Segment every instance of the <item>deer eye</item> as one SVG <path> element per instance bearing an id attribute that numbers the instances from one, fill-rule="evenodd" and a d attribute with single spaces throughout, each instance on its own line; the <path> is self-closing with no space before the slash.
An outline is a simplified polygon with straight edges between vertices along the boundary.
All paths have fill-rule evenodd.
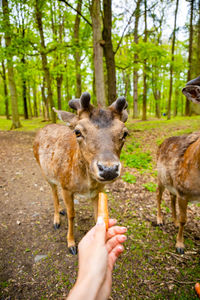
<path id="1" fill-rule="evenodd" d="M 82 137 L 82 134 L 80 130 L 79 129 L 75 129 L 74 132 L 77 138 Z"/>
<path id="2" fill-rule="evenodd" d="M 123 135 L 122 140 L 123 140 L 129 135 L 128 131 L 125 131 Z"/>

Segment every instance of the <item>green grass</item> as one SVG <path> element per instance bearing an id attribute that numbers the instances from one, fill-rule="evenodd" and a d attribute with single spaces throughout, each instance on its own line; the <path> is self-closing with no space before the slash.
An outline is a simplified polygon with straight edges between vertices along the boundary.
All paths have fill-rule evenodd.
<path id="1" fill-rule="evenodd" d="M 157 184 L 156 184 L 153 182 L 148 182 L 142 185 L 146 188 L 144 189 L 146 189 L 151 192 L 156 192 Z"/>
<path id="2" fill-rule="evenodd" d="M 122 177 L 122 179 L 126 182 L 133 184 L 136 183 L 136 176 L 133 175 L 128 172 L 126 172 Z"/>
<path id="3" fill-rule="evenodd" d="M 20 119 L 20 124 L 21 122 L 22 127 L 14 130 L 19 131 L 35 131 L 40 128 L 45 126 L 47 124 L 52 123 L 50 122 L 45 121 L 44 123 L 42 118 L 33 118 L 28 120 Z M 0 130 L 10 130 L 12 124 L 12 120 L 8 120 L 4 117 L 1 116 L 0 119 Z"/>

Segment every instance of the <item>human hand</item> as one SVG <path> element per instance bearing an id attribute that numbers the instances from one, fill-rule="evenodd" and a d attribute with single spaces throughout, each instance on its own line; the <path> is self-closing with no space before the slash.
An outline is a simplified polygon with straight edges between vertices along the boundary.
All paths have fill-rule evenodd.
<path id="1" fill-rule="evenodd" d="M 106 299 L 110 296 L 112 281 L 112 272 L 114 264 L 116 260 L 120 254 L 124 249 L 121 244 L 126 240 L 126 236 L 122 235 L 126 232 L 126 227 L 115 226 L 116 220 L 109 219 L 109 228 L 107 232 L 106 231 L 105 224 L 102 218 L 98 218 L 98 222 L 84 237 L 79 244 L 78 248 L 79 250 L 79 266 L 78 277 L 76 283 L 69 296 L 68 299 L 92 299 Z"/>

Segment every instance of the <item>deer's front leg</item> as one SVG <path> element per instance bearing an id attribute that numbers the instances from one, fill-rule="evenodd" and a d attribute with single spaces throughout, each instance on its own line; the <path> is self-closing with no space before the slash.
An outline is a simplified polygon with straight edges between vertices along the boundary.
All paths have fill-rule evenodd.
<path id="1" fill-rule="evenodd" d="M 176 249 L 179 254 L 183 254 L 184 252 L 184 241 L 183 234 L 184 226 L 187 220 L 187 207 L 188 201 L 184 199 L 178 197 L 179 213 L 179 229 L 177 237 L 176 248 Z"/>
<path id="2" fill-rule="evenodd" d="M 60 227 L 60 221 L 59 208 L 60 210 L 59 201 L 57 189 L 57 186 L 54 184 L 50 184 L 50 185 L 52 189 L 53 196 L 54 202 L 54 228 L 57 229 Z"/>
<path id="3" fill-rule="evenodd" d="M 162 196 L 164 189 L 163 185 L 159 182 L 158 184 L 157 193 L 157 225 L 163 225 L 163 219 L 161 211 L 161 206 Z"/>
<path id="4" fill-rule="evenodd" d="M 74 203 L 72 195 L 68 190 L 64 189 L 63 190 L 63 198 L 66 206 L 68 222 L 68 231 L 67 236 L 68 248 L 71 254 L 73 254 L 73 255 L 77 254 L 77 249 L 74 238 L 74 220 L 75 216 Z"/>

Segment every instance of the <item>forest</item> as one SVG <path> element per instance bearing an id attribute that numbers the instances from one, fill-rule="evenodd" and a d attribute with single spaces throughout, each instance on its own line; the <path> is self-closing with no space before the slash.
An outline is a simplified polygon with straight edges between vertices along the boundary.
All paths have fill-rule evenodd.
<path id="1" fill-rule="evenodd" d="M 183 1 L 175 0 L 168 1 L 140 0 L 131 1 L 91 0 L 86 1 L 82 0 L 74 1 L 61 0 L 55 1 L 27 0 L 2 0 L 1 22 L 0 73 L 0 115 L 12 120 L 11 128 L 17 128 L 21 126 L 20 119 L 29 119 L 40 116 L 45 120 L 56 122 L 56 117 L 52 107 L 69 111 L 68 101 L 73 98 L 79 98 L 82 92 L 88 91 L 92 97 L 92 102 L 101 106 L 109 105 L 119 96 L 125 96 L 129 104 L 129 117 L 145 120 L 150 117 L 159 118 L 164 115 L 169 119 L 177 115 L 186 116 L 199 112 L 198 108 L 190 104 L 181 92 L 186 82 L 200 75 L 200 0 Z M 181 9 L 187 10 L 185 21 L 179 25 L 183 17 Z"/>
<path id="2" fill-rule="evenodd" d="M 200 283 L 200 203 L 187 203 L 187 221 L 184 227 L 184 247 L 177 249 L 178 230 L 173 221 L 175 217 L 172 195 L 165 189 L 161 204 L 163 222 L 158 223 L 158 202 L 159 174 L 157 166 L 158 149 L 165 140 L 183 140 L 182 148 L 176 144 L 163 154 L 171 153 L 171 159 L 166 158 L 166 166 L 173 171 L 171 160 L 176 160 L 182 187 L 186 181 L 188 191 L 199 200 L 199 149 L 200 107 L 186 98 L 182 91 L 188 81 L 198 78 L 198 85 L 200 77 L 200 0 L 44 0 L 1 0 L 0 37 L 0 213 L 0 300 L 17 299 L 66 299 L 77 278 L 78 272 L 78 255 L 72 255 L 68 248 L 67 231 L 70 226 L 63 209 L 69 211 L 60 186 L 53 194 L 37 163 L 33 145 L 39 128 L 61 128 L 76 139 L 89 158 L 101 151 L 107 156 L 107 144 L 117 144 L 117 155 L 121 164 L 120 173 L 117 164 L 118 180 L 106 182 L 104 190 L 108 197 L 109 217 L 117 220 L 117 225 L 127 228 L 123 252 L 118 259 L 113 270 L 111 300 L 142 300 L 146 299 L 161 300 L 198 300 L 195 285 Z M 85 199 L 73 196 L 75 214 L 74 223 L 74 248 L 95 224 L 93 203 L 88 197 L 94 192 L 88 189 Z M 88 122 L 87 118 L 92 107 L 85 101 L 84 109 L 78 110 L 78 117 L 73 114 L 68 102 L 79 104 L 80 95 L 89 91 L 93 106 L 101 108 L 112 105 L 108 110 L 93 110 L 104 117 L 100 127 L 101 139 L 95 138 L 96 123 Z M 69 138 L 57 143 L 45 143 L 45 151 L 59 167 L 56 154 L 48 147 L 56 145 L 63 148 L 63 152 L 55 151 L 63 163 L 57 175 L 66 168 L 70 154 L 76 159 L 75 168 L 81 160 L 81 167 L 86 158 L 81 153 L 74 155 L 74 147 L 66 159 L 66 154 L 69 149 Z M 76 182 L 80 193 L 85 183 L 90 182 L 87 176 L 90 172 L 87 167 L 82 178 L 79 173 L 70 172 L 70 176 L 62 176 Z M 86 128 L 72 126 L 82 113 L 85 119 L 91 126 L 87 139 L 92 138 L 92 142 L 83 143 Z M 54 112 L 58 110 L 66 110 L 60 114 L 73 117 L 70 127 L 63 125 Z M 57 223 L 54 211 L 56 201 L 60 203 Z M 180 157 L 173 155 L 176 150 L 180 148 Z M 180 218 L 180 202 L 178 198 L 177 209 Z M 117 99 L 124 103 L 116 108 Z M 198 95 L 190 93 L 192 100 Z M 193 88 L 200 89 L 193 81 Z M 120 125 L 121 130 L 112 123 Z M 108 115 L 113 118 L 110 123 Z M 186 221 L 179 218 L 182 224 Z M 182 160 L 186 152 L 186 160 Z"/>

